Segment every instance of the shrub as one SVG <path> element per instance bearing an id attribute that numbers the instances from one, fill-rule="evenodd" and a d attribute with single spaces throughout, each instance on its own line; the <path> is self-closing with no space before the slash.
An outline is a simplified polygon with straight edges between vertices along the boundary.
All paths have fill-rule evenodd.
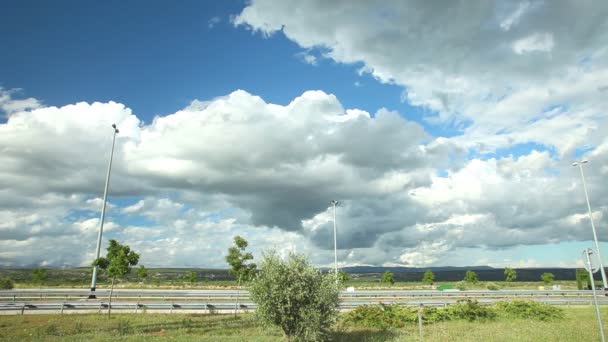
<path id="1" fill-rule="evenodd" d="M 14 282 L 11 278 L 7 277 L 0 277 L 0 289 L 5 290 L 9 290 L 14 288 Z"/>
<path id="2" fill-rule="evenodd" d="M 488 283 L 486 287 L 487 287 L 488 290 L 495 291 L 500 290 L 499 286 L 496 284 L 492 282 Z"/>
<path id="3" fill-rule="evenodd" d="M 462 291 L 467 290 L 467 284 L 463 281 L 461 281 L 456 284 L 456 288 Z"/>
<path id="4" fill-rule="evenodd" d="M 504 301 L 496 303 L 496 310 L 502 314 L 511 317 L 530 319 L 535 319 L 544 321 L 563 318 L 564 314 L 563 309 L 543 303 L 531 301 L 517 300 L 512 301 Z"/>
<path id="5" fill-rule="evenodd" d="M 275 325 L 281 328 L 289 341 L 318 341 L 327 340 L 330 336 L 330 329 L 336 320 L 339 298 L 339 291 L 333 274 L 324 274 L 312 267 L 304 256 L 292 254 L 284 261 L 274 251 L 264 255 L 259 269 L 259 273 L 252 283 L 250 289 L 251 298 L 257 304 L 256 315 L 264 325 Z"/>
<path id="6" fill-rule="evenodd" d="M 496 313 L 489 307 L 480 305 L 477 301 L 473 300 L 468 300 L 464 301 L 458 301 L 457 303 L 450 306 L 446 309 L 450 312 L 450 316 L 456 319 L 464 319 L 470 321 L 489 319 L 492 319 L 496 317 Z"/>
<path id="7" fill-rule="evenodd" d="M 385 329 L 390 328 L 401 328 L 406 326 L 406 325 L 417 321 L 418 317 L 416 309 L 415 309 L 397 304 L 391 304 L 389 305 L 381 304 L 379 305 L 367 305 L 359 306 L 346 314 L 343 319 L 345 323 L 351 323 L 355 325 L 369 327 Z"/>

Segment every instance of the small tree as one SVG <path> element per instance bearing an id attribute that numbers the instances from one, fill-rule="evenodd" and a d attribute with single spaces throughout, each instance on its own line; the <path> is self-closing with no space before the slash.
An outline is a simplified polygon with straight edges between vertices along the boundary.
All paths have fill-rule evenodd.
<path id="1" fill-rule="evenodd" d="M 234 245 L 229 248 L 226 258 L 227 263 L 232 267 L 229 272 L 237 278 L 239 286 L 240 286 L 241 281 L 249 281 L 254 277 L 257 268 L 256 264 L 252 262 L 253 256 L 250 252 L 245 252 L 248 242 L 240 236 L 234 236 Z"/>
<path id="2" fill-rule="evenodd" d="M 344 271 L 339 271 L 338 274 L 338 280 L 342 283 L 346 282 L 346 281 L 350 280 L 350 274 Z"/>
<path id="3" fill-rule="evenodd" d="M 390 283 L 391 285 L 394 284 L 395 281 L 394 280 L 393 273 L 389 271 L 385 271 L 382 278 L 382 282 L 385 283 Z"/>
<path id="4" fill-rule="evenodd" d="M 148 270 L 144 265 L 140 265 L 140 266 L 137 270 L 137 275 L 139 279 L 143 282 L 146 280 L 144 279 L 148 277 Z"/>
<path id="5" fill-rule="evenodd" d="M 577 287 L 580 291 L 584 288 L 590 288 L 590 280 L 588 271 L 584 269 L 577 269 L 576 272 L 576 277 Z"/>
<path id="6" fill-rule="evenodd" d="M 289 341 L 322 341 L 328 339 L 330 330 L 337 318 L 339 297 L 339 290 L 335 283 L 335 276 L 331 273 L 324 274 L 310 265 L 308 260 L 302 255 L 291 254 L 283 261 L 274 251 L 263 256 L 258 275 L 253 281 L 250 287 L 251 298 L 257 304 L 256 315 L 264 325 L 274 325 L 280 327 Z"/>
<path id="7" fill-rule="evenodd" d="M 465 274 L 464 280 L 466 283 L 475 284 L 479 282 L 478 277 L 476 273 L 474 271 L 468 270 Z"/>
<path id="8" fill-rule="evenodd" d="M 111 278 L 111 288 L 109 300 L 108 316 L 111 316 L 111 307 L 114 283 L 117 277 L 123 277 L 131 271 L 131 267 L 137 265 L 140 255 L 134 251 L 132 251 L 128 245 L 122 245 L 114 239 L 109 241 L 106 257 L 100 257 L 93 262 L 93 266 L 97 266 L 101 269 L 106 271 Z"/>
<path id="9" fill-rule="evenodd" d="M 506 282 L 511 282 L 515 281 L 517 277 L 517 273 L 514 269 L 510 268 L 505 268 L 504 273 Z"/>
<path id="10" fill-rule="evenodd" d="M 547 272 L 544 273 L 540 276 L 542 277 L 540 277 L 543 282 L 548 285 L 552 283 L 555 279 L 555 278 L 554 274 Z"/>
<path id="11" fill-rule="evenodd" d="M 43 268 L 36 268 L 32 270 L 32 279 L 33 281 L 41 286 L 47 278 L 47 269 Z"/>
<path id="12" fill-rule="evenodd" d="M 422 281 L 424 284 L 431 285 L 434 283 L 435 279 L 435 275 L 432 271 L 428 270 L 424 273 Z"/>
<path id="13" fill-rule="evenodd" d="M 11 278 L 7 277 L 4 277 L 0 276 L 0 290 L 9 290 L 14 288 L 14 282 Z"/>
<path id="14" fill-rule="evenodd" d="M 195 271 L 191 270 L 192 271 L 187 271 L 183 276 L 183 278 L 193 284 L 194 283 L 197 281 L 198 275 Z"/>

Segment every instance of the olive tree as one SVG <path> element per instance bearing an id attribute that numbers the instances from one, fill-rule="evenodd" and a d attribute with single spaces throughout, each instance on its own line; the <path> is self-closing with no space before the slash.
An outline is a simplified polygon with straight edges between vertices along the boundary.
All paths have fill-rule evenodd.
<path id="1" fill-rule="evenodd" d="M 93 262 L 93 266 L 97 266 L 101 269 L 106 271 L 111 278 L 111 288 L 109 300 L 108 317 L 111 313 L 111 307 L 114 283 L 117 277 L 123 277 L 131 271 L 131 267 L 137 265 L 140 256 L 127 245 L 122 245 L 114 239 L 109 241 L 106 257 L 100 257 Z"/>
<path id="2" fill-rule="evenodd" d="M 271 251 L 263 256 L 257 275 L 250 287 L 250 294 L 252 299 L 257 305 L 256 314 L 263 324 L 281 327 L 288 341 L 321 341 L 328 340 L 331 327 L 337 319 L 339 296 L 339 291 L 333 274 L 323 273 L 312 266 L 304 255 L 290 254 L 284 261 L 275 252 Z"/>

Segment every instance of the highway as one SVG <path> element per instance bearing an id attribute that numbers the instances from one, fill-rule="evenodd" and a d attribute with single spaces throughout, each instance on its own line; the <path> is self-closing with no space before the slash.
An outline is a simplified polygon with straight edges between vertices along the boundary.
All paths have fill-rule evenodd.
<path id="1" fill-rule="evenodd" d="M 340 310 L 348 310 L 360 305 L 385 304 L 396 303 L 409 306 L 447 306 L 460 300 L 473 299 L 487 306 L 498 301 L 518 299 L 537 301 L 553 305 L 591 305 L 593 301 L 591 291 L 566 290 L 562 291 L 542 290 L 453 291 L 404 290 L 363 290 L 351 292 L 342 291 L 340 295 Z M 142 313 L 164 312 L 168 313 L 179 312 L 214 313 L 255 310 L 255 304 L 250 300 L 248 291 L 242 290 L 184 290 L 114 289 L 112 310 L 123 312 Z M 0 290 L 0 314 L 59 313 L 70 313 L 101 312 L 108 309 L 109 289 L 100 289 L 96 290 L 97 299 L 87 299 L 91 291 L 82 289 L 17 289 L 17 290 Z M 600 296 L 599 300 L 602 305 L 608 304 L 608 297 Z"/>

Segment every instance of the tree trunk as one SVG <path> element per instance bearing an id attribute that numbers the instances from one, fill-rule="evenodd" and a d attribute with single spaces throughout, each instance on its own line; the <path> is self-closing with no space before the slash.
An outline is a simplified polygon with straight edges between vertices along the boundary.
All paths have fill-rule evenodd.
<path id="1" fill-rule="evenodd" d="M 236 316 L 238 311 L 239 301 L 240 288 L 241 280 L 241 275 L 239 275 L 237 288 L 237 292 L 235 308 L 235 312 L 234 314 L 236 318 Z"/>
<path id="2" fill-rule="evenodd" d="M 116 277 L 112 277 L 111 288 L 109 299 L 108 314 L 108 318 L 110 318 L 111 313 L 112 297 L 113 293 L 113 289 L 115 278 Z"/>

